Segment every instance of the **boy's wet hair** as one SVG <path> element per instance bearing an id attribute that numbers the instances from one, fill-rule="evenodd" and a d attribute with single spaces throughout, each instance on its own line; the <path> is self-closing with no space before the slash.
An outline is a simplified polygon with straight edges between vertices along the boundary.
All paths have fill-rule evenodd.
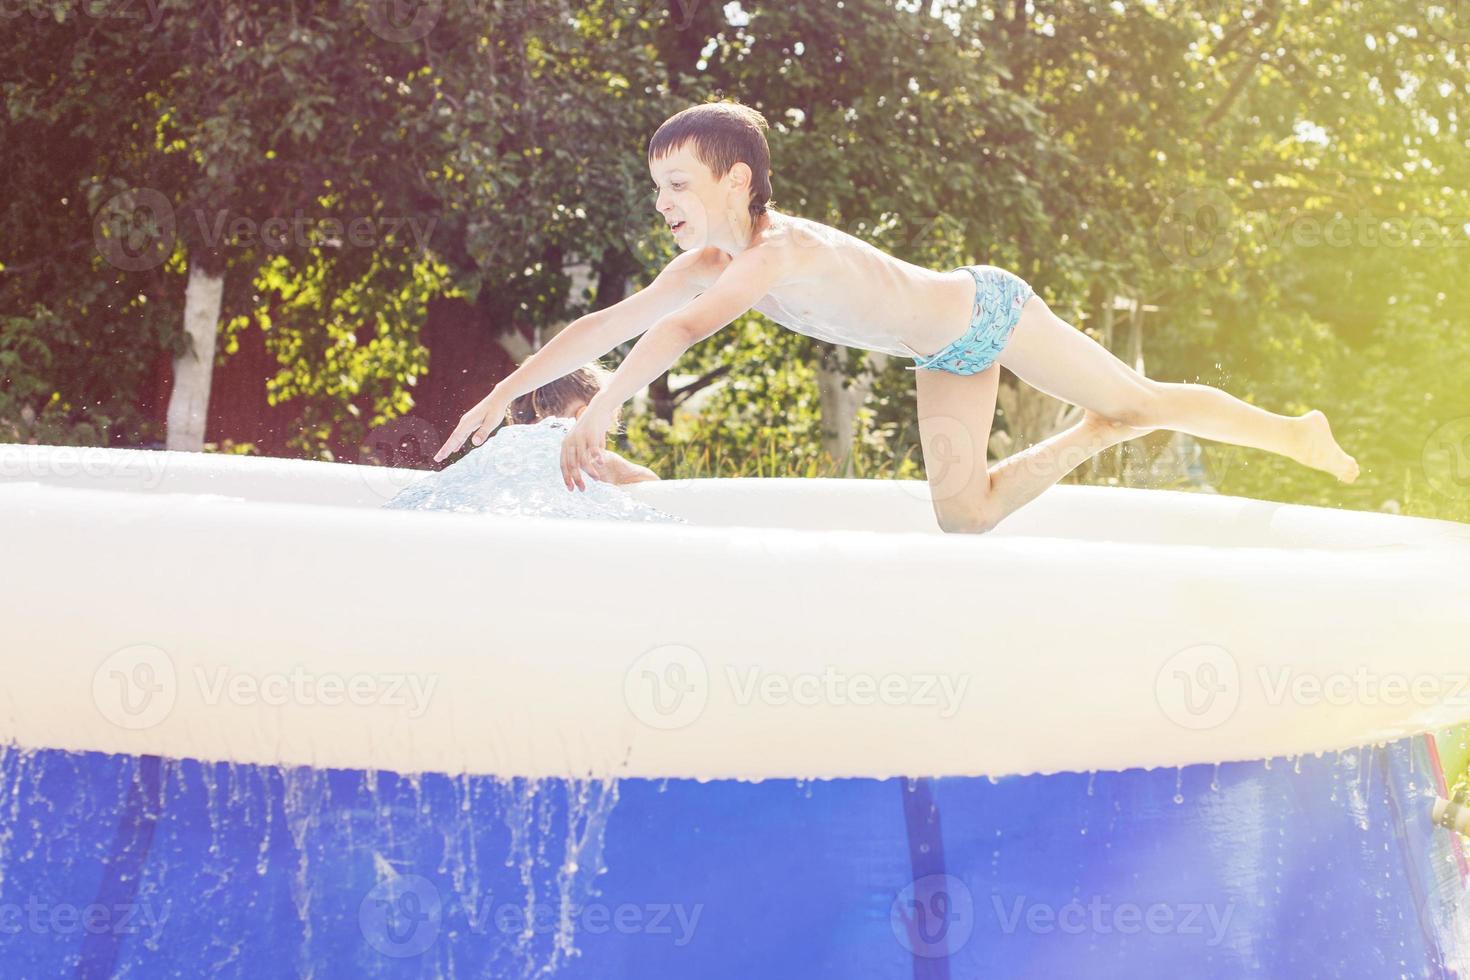
<path id="1" fill-rule="evenodd" d="M 653 135 L 648 148 L 648 163 L 674 152 L 686 143 L 692 143 L 694 155 L 718 178 L 724 177 L 737 162 L 745 162 L 752 171 L 751 194 L 748 208 L 753 219 L 766 212 L 772 194 L 769 147 L 764 133 L 769 127 L 762 114 L 749 106 L 726 100 L 697 105 L 683 110 L 666 120 Z"/>
<path id="2" fill-rule="evenodd" d="M 588 403 L 602 388 L 607 373 L 600 368 L 595 366 L 581 368 L 514 399 L 507 409 L 506 424 L 530 424 L 551 416 L 572 417 L 576 405 Z"/>

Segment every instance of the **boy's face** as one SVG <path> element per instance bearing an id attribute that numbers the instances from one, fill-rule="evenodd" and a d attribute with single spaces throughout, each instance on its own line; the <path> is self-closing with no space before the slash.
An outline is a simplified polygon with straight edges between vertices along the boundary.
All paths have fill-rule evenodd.
<path id="1" fill-rule="evenodd" d="M 680 248 L 686 251 L 734 239 L 736 221 L 747 208 L 749 167 L 739 162 L 720 180 L 694 155 L 691 144 L 686 143 L 668 155 L 650 163 L 650 175 L 656 189 L 656 209 L 669 225 Z"/>

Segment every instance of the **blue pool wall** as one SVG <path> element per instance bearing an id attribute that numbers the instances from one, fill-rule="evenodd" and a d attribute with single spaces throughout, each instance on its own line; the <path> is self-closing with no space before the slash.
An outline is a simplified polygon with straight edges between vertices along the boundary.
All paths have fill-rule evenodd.
<path id="1" fill-rule="evenodd" d="M 1459 942 L 1466 866 L 1456 838 L 1430 821 L 1430 804 L 1442 785 L 1428 739 L 1413 738 L 1316 756 L 1163 769 L 1018 777 L 811 781 L 536 781 L 247 766 L 103 754 L 0 750 L 0 975 L 7 977 L 322 977 L 809 978 L 1128 977 L 1468 977 Z"/>

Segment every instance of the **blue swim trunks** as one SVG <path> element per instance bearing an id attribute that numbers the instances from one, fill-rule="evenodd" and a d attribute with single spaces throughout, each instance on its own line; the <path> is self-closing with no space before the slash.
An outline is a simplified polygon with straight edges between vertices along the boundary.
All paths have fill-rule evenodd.
<path id="1" fill-rule="evenodd" d="M 963 335 L 932 355 L 913 358 L 916 366 L 907 370 L 939 370 L 961 375 L 973 375 L 988 368 L 1002 351 L 1019 321 L 1022 307 L 1035 292 L 1023 279 L 999 267 L 988 265 L 960 266 L 970 273 L 977 283 L 970 325 Z"/>

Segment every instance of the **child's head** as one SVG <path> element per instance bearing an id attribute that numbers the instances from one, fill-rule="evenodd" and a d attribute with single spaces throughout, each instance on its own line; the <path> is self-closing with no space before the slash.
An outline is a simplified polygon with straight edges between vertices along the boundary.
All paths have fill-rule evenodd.
<path id="1" fill-rule="evenodd" d="M 652 137 L 648 150 L 649 169 L 657 191 L 656 208 L 675 229 L 675 238 L 682 248 L 700 247 L 711 239 L 710 220 L 727 221 L 747 210 L 752 222 L 765 213 L 772 193 L 769 150 L 764 132 L 769 126 L 760 112 L 735 102 L 723 101 L 692 106 L 667 119 Z"/>
<path id="2" fill-rule="evenodd" d="M 531 424 L 552 416 L 575 418 L 580 412 L 601 389 L 605 373 L 601 368 L 593 366 L 578 369 L 513 400 L 507 410 L 506 424 Z"/>

